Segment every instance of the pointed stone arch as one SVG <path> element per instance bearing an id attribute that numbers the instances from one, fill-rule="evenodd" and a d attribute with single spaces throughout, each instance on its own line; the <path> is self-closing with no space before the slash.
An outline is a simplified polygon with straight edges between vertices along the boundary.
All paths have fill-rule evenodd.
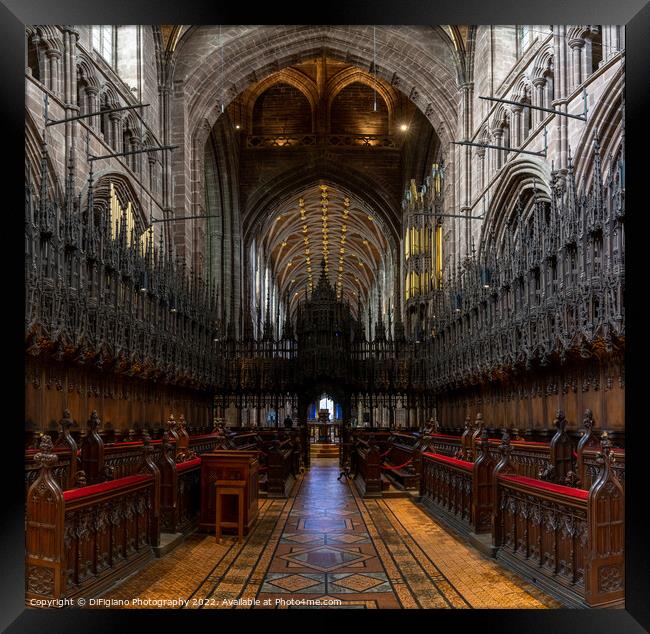
<path id="1" fill-rule="evenodd" d="M 537 199 L 550 201 L 550 194 L 549 184 L 551 178 L 550 167 L 542 160 L 528 156 L 518 158 L 506 164 L 494 192 L 481 227 L 479 246 L 479 251 L 486 249 L 490 236 L 494 237 L 497 250 L 502 243 L 508 223 L 512 222 L 517 204 L 521 197 L 534 192 Z"/>
<path id="2" fill-rule="evenodd" d="M 310 105 L 312 116 L 312 129 L 313 125 L 314 111 L 319 99 L 318 90 L 313 80 L 304 74 L 293 68 L 286 68 L 267 77 L 247 90 L 245 96 L 248 101 L 246 117 L 247 125 L 249 130 L 253 130 L 253 110 L 258 99 L 270 88 L 278 84 L 283 83 L 287 84 L 295 88 L 306 98 Z"/>

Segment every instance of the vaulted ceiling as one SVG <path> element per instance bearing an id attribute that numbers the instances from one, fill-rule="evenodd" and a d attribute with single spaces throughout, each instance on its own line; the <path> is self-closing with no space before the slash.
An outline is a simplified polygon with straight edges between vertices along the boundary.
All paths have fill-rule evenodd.
<path id="1" fill-rule="evenodd" d="M 364 202 L 354 198 L 334 184 L 321 183 L 310 187 L 278 206 L 278 212 L 268 219 L 264 229 L 262 246 L 275 273 L 282 296 L 289 295 L 291 307 L 304 296 L 305 290 L 316 285 L 320 272 L 321 260 L 325 260 L 327 275 L 341 298 L 356 306 L 358 292 L 366 296 L 375 276 L 383 254 L 388 252 L 389 246 L 378 218 Z"/>

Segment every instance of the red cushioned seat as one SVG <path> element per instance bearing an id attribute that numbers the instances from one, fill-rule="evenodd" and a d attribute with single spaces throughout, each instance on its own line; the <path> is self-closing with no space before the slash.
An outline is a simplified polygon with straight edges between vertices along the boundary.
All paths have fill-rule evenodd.
<path id="1" fill-rule="evenodd" d="M 461 460 L 447 456 L 425 452 L 422 455 L 433 458 L 434 460 L 448 463 L 466 470 L 473 470 L 473 463 L 471 462 Z"/>
<path id="2" fill-rule="evenodd" d="M 139 483 L 153 479 L 153 474 L 138 474 L 111 481 L 69 490 L 63 493 L 64 500 L 67 502 L 77 499 L 90 496 L 96 494 L 128 487 L 133 484 Z"/>
<path id="3" fill-rule="evenodd" d="M 499 475 L 500 479 L 523 484 L 538 489 L 550 491 L 564 495 L 586 500 L 589 494 L 589 491 L 556 484 L 536 479 L 523 476 Z"/>

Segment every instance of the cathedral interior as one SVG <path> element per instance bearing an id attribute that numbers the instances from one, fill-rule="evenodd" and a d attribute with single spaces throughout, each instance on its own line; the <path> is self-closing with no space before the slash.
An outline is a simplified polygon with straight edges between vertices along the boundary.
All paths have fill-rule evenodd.
<path id="1" fill-rule="evenodd" d="M 621 608 L 624 600 L 625 375 L 625 301 L 624 27 L 607 25 L 421 26 L 44 25 L 26 28 L 25 125 L 25 382 L 26 605 L 33 607 L 84 605 L 99 608 Z"/>

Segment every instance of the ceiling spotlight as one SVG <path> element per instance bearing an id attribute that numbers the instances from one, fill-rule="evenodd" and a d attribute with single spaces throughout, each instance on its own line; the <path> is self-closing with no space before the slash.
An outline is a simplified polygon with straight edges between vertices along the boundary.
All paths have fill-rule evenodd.
<path id="1" fill-rule="evenodd" d="M 239 130 L 241 126 L 238 124 L 236 124 L 235 127 L 235 129 Z"/>
<path id="2" fill-rule="evenodd" d="M 401 124 L 400 126 L 400 130 L 404 132 L 408 130 L 408 125 L 406 124 Z"/>

